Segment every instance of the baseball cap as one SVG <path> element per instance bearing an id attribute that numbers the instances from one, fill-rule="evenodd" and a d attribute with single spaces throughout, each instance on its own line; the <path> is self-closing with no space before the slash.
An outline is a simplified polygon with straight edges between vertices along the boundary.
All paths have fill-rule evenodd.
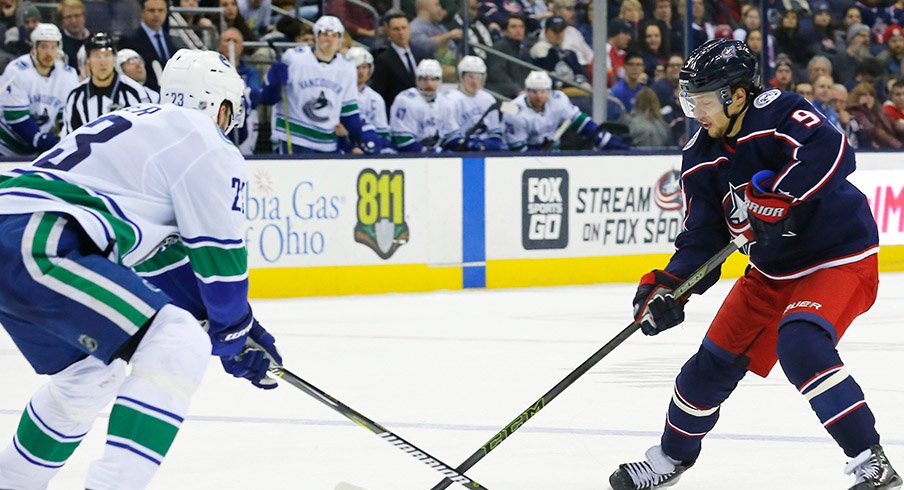
<path id="1" fill-rule="evenodd" d="M 885 30 L 883 39 L 887 42 L 891 38 L 897 36 L 899 37 L 904 36 L 904 30 L 901 26 L 896 24 L 888 25 Z"/>
<path id="2" fill-rule="evenodd" d="M 39 22 L 42 21 L 42 17 L 37 7 L 33 5 L 30 5 L 24 8 L 23 14 L 23 18 L 36 18 Z"/>
<path id="3" fill-rule="evenodd" d="M 609 22 L 608 29 L 608 36 L 611 37 L 621 34 L 629 34 L 633 31 L 631 24 L 627 20 L 620 18 L 614 18 Z"/>
<path id="4" fill-rule="evenodd" d="M 830 8 L 827 2 L 812 2 L 810 4 L 813 14 L 823 12 L 830 12 Z"/>
<path id="5" fill-rule="evenodd" d="M 563 17 L 559 16 L 553 16 L 547 20 L 544 28 L 553 32 L 559 33 L 563 31 L 567 28 L 568 24 Z"/>

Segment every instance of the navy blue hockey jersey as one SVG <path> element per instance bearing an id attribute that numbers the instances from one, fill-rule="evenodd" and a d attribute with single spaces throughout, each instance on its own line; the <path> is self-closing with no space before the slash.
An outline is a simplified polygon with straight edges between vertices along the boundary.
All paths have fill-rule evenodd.
<path id="1" fill-rule="evenodd" d="M 732 138 L 713 139 L 701 128 L 684 149 L 681 177 L 685 208 L 684 230 L 676 238 L 676 252 L 665 270 L 685 278 L 729 241 L 749 228 L 744 196 L 747 183 L 756 172 L 767 168 L 777 173 L 775 191 L 788 194 L 800 202 L 791 208 L 792 232 L 768 245 L 754 244 L 744 250 L 750 257 L 750 264 L 772 279 L 791 279 L 801 277 L 819 269 L 857 261 L 878 251 L 878 231 L 865 196 L 846 179 L 855 169 L 855 156 L 844 135 L 838 131 L 805 99 L 794 93 L 769 90 L 758 95 L 748 109 L 737 136 Z M 714 273 L 694 289 L 701 293 L 718 279 L 718 273 Z"/>

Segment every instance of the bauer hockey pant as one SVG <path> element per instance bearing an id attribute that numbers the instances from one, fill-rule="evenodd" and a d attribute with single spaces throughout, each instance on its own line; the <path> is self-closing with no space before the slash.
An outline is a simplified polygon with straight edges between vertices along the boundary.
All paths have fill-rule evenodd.
<path id="1" fill-rule="evenodd" d="M 153 477 L 174 439 L 209 360 L 210 340 L 190 313 L 169 304 L 166 296 L 148 285 L 132 271 L 97 255 L 88 238 L 64 217 L 47 213 L 28 215 L 0 216 L 0 313 L 0 321 L 38 373 L 52 373 L 49 382 L 39 389 L 28 403 L 10 444 L 0 454 L 0 488 L 23 490 L 46 488 L 50 479 L 59 471 L 90 429 L 99 412 L 114 399 L 103 457 L 91 465 L 85 486 L 92 490 L 127 490 L 144 488 Z M 133 366 L 130 376 L 125 375 L 126 360 Z"/>
<path id="2" fill-rule="evenodd" d="M 865 402 L 861 389 L 844 368 L 835 346 L 854 318 L 869 308 L 875 300 L 878 283 L 877 258 L 873 255 L 854 263 L 816 271 L 798 279 L 779 281 L 769 279 L 754 269 L 737 281 L 715 318 L 700 349 L 682 368 L 677 378 L 662 438 L 662 448 L 667 455 L 681 461 L 695 461 L 699 455 L 703 437 L 716 425 L 721 406 L 749 370 L 765 378 L 777 361 L 781 361 L 783 371 L 810 404 L 824 426 L 846 454 L 853 457 L 870 445 L 879 442 L 872 414 Z"/>

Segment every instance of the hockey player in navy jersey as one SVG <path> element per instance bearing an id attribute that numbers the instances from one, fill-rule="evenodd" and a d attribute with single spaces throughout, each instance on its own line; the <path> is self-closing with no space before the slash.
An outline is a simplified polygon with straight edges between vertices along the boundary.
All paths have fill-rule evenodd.
<path id="1" fill-rule="evenodd" d="M 680 475 L 694 464 L 700 454 L 702 438 L 716 425 L 722 404 L 749 370 L 764 378 L 777 362 L 849 459 L 845 472 L 856 478 L 852 490 L 900 487 L 901 481 L 884 454 L 873 415 L 857 382 L 847 373 L 835 346 L 855 317 L 869 309 L 876 297 L 878 233 L 865 197 L 846 178 L 855 168 L 854 153 L 845 138 L 799 95 L 774 90 L 762 91 L 756 57 L 742 41 L 717 40 L 706 43 L 692 53 L 680 73 L 681 102 L 686 116 L 698 119 L 702 126 L 684 149 L 681 179 L 686 214 L 684 228 L 676 239 L 676 251 L 664 270 L 651 271 L 642 278 L 634 300 L 634 313 L 645 335 L 655 335 L 684 321 L 683 302 L 668 293 L 737 234 L 745 234 L 754 241 L 746 250 L 750 263 L 745 275 L 736 282 L 713 321 L 697 353 L 686 362 L 677 377 L 660 444 L 647 450 L 645 461 L 620 465 L 608 480 L 615 490 L 659 488 L 675 484 Z M 716 271 L 692 290 L 701 294 L 719 278 Z"/>

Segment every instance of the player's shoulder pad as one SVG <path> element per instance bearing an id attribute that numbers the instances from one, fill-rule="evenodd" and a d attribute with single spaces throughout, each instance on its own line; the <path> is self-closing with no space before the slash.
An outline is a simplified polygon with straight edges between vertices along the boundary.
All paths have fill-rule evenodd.
<path id="1" fill-rule="evenodd" d="M 556 100 L 560 99 L 564 97 L 567 97 L 562 91 L 558 90 L 552 90 L 550 96 L 551 99 Z"/>
<path id="2" fill-rule="evenodd" d="M 789 115 L 796 109 L 805 108 L 811 108 L 810 103 L 804 98 L 796 93 L 783 91 L 776 89 L 772 89 L 763 92 L 755 97 L 750 109 L 756 122 L 757 129 L 772 129 L 780 126 L 789 119 Z"/>
<path id="3" fill-rule="evenodd" d="M 419 94 L 416 87 L 411 87 L 402 92 L 402 96 L 408 98 L 414 98 L 418 96 Z"/>

